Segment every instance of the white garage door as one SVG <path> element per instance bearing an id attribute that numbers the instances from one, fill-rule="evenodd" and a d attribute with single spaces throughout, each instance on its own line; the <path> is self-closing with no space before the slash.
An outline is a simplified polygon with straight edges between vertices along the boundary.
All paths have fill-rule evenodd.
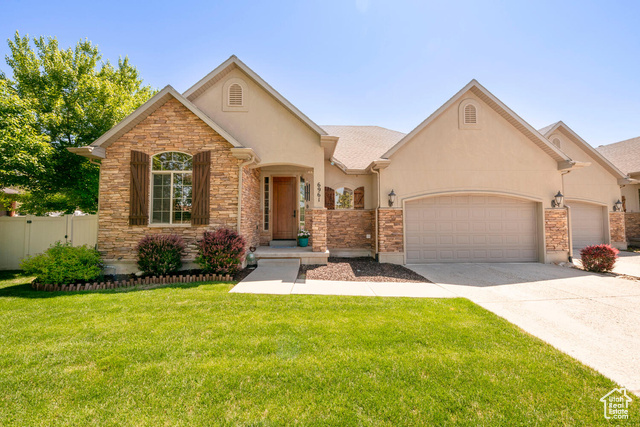
<path id="1" fill-rule="evenodd" d="M 570 209 L 572 234 L 574 253 L 578 256 L 578 251 L 586 246 L 605 243 L 604 232 L 604 211 L 602 206 L 587 203 L 571 202 L 566 202 Z"/>
<path id="2" fill-rule="evenodd" d="M 407 263 L 466 262 L 511 262 L 538 261 L 537 215 L 536 203 L 506 197 L 482 195 L 456 195 L 424 198 L 406 203 L 406 229 Z"/>

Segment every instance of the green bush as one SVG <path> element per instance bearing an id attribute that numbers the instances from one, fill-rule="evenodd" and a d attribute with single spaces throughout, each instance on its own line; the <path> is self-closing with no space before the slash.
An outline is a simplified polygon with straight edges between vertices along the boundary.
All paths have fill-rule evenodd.
<path id="1" fill-rule="evenodd" d="M 80 281 L 92 281 L 101 276 L 102 270 L 100 255 L 97 250 L 84 246 L 74 247 L 69 243 L 57 242 L 44 252 L 44 253 L 24 259 L 21 263 L 20 267 L 25 273 L 37 276 L 38 281 L 45 284 L 68 284 Z"/>

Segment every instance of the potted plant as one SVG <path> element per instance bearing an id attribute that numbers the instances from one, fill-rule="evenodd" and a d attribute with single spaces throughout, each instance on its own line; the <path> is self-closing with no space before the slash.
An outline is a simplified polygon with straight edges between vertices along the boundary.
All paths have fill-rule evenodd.
<path id="1" fill-rule="evenodd" d="M 308 241 L 311 234 L 310 232 L 304 229 L 300 229 L 297 236 L 298 238 L 298 242 L 299 246 L 303 247 L 307 247 L 308 245 Z"/>

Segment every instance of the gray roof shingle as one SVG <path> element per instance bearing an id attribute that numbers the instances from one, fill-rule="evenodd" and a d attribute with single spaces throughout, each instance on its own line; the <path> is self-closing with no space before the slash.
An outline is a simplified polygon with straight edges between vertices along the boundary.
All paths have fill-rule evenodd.
<path id="1" fill-rule="evenodd" d="M 560 122 L 556 122 L 538 130 L 538 132 L 544 136 L 545 136 L 545 134 L 557 124 Z"/>
<path id="2" fill-rule="evenodd" d="M 377 159 L 403 138 L 406 134 L 377 126 L 348 126 L 329 125 L 321 127 L 330 135 L 339 137 L 334 154 L 335 159 L 349 169 L 365 169 L 372 161 Z"/>
<path id="3" fill-rule="evenodd" d="M 640 137 L 630 139 L 607 145 L 599 146 L 596 149 L 617 167 L 625 173 L 629 174 L 633 173 L 640 172 Z"/>

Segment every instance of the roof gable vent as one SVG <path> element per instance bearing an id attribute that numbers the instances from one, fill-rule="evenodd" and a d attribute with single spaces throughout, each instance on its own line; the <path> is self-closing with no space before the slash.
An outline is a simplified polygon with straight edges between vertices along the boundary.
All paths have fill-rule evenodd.
<path id="1" fill-rule="evenodd" d="M 228 105 L 232 107 L 239 107 L 243 106 L 243 89 L 241 85 L 237 83 L 232 83 L 228 90 Z"/>
<path id="2" fill-rule="evenodd" d="M 477 124 L 477 110 L 475 106 L 471 104 L 469 104 L 465 106 L 464 111 L 464 123 L 467 124 Z"/>

